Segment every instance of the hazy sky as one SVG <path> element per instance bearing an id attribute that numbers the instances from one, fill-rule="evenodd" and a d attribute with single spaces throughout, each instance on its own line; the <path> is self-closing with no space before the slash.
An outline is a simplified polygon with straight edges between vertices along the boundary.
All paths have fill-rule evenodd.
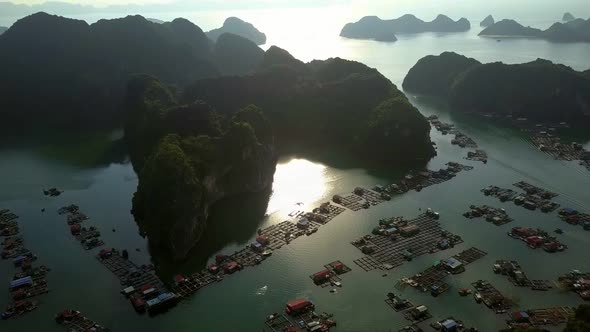
<path id="1" fill-rule="evenodd" d="M 192 10 L 207 9 L 238 9 L 259 8 L 311 7 L 342 6 L 350 8 L 359 17 L 366 15 L 377 15 L 383 18 L 393 18 L 405 13 L 412 13 L 427 18 L 442 12 L 453 18 L 464 16 L 471 19 L 481 19 L 488 14 L 492 14 L 498 18 L 529 19 L 552 19 L 559 20 L 564 12 L 568 11 L 579 17 L 590 18 L 590 0 L 53 0 L 67 3 L 100 6 L 135 4 L 150 6 L 156 4 L 166 4 L 166 6 L 157 6 L 160 10 L 173 11 L 177 8 L 185 11 L 188 7 Z M 29 5 L 42 3 L 44 1 L 34 0 L 13 0 L 9 2 Z"/>

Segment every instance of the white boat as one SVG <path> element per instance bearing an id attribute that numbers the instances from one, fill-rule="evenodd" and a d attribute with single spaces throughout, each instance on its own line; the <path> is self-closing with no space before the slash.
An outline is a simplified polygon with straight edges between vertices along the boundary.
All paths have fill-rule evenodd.
<path id="1" fill-rule="evenodd" d="M 342 287 L 342 286 L 341 282 L 333 280 L 331 280 L 331 284 L 334 286 L 338 287 Z"/>

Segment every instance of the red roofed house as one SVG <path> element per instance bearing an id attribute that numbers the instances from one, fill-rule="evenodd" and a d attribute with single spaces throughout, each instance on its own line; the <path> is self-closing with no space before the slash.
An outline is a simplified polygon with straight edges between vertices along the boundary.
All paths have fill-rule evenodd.
<path id="1" fill-rule="evenodd" d="M 544 238 L 540 236 L 530 236 L 526 238 L 526 243 L 530 246 L 534 248 L 538 248 L 542 246 L 544 242 Z"/>
<path id="2" fill-rule="evenodd" d="M 314 304 L 306 299 L 297 299 L 288 302 L 285 309 L 285 312 L 290 315 L 295 315 L 303 313 L 314 309 Z"/>
<path id="3" fill-rule="evenodd" d="M 319 272 L 318 272 L 313 275 L 312 278 L 315 283 L 322 283 L 331 277 L 331 272 L 328 270 L 324 270 Z"/>
<path id="4" fill-rule="evenodd" d="M 226 263 L 224 267 L 224 271 L 229 274 L 231 274 L 239 270 L 240 270 L 240 266 L 237 262 L 233 261 L 229 261 L 231 262 Z"/>

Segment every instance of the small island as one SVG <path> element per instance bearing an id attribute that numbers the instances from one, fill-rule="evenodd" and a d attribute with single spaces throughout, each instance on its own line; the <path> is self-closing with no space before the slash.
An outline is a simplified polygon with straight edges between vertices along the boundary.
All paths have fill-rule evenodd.
<path id="1" fill-rule="evenodd" d="M 480 27 L 482 27 L 486 28 L 496 23 L 492 15 L 488 15 L 480 24 Z"/>
<path id="2" fill-rule="evenodd" d="M 455 21 L 444 15 L 438 15 L 432 22 L 426 22 L 410 14 L 408 14 L 396 19 L 383 20 L 376 16 L 368 16 L 364 17 L 355 23 L 349 23 L 345 25 L 340 34 L 341 37 L 356 39 L 366 39 L 380 41 L 397 41 L 396 34 L 406 34 L 430 32 L 462 32 L 470 30 L 470 22 L 465 18 Z"/>
<path id="3" fill-rule="evenodd" d="M 406 90 L 420 94 L 435 96 L 447 101 L 452 111 L 475 112 L 484 114 L 493 113 L 523 117 L 542 122 L 567 122 L 583 126 L 589 124 L 590 114 L 586 105 L 590 105 L 590 79 L 586 73 L 578 72 L 566 66 L 539 59 L 528 63 L 509 65 L 498 62 L 483 64 L 476 60 L 454 53 L 447 52 L 437 56 L 428 56 L 418 61 L 405 78 L 403 86 Z"/>
<path id="4" fill-rule="evenodd" d="M 564 23 L 556 22 L 548 30 L 543 30 L 530 27 L 526 27 L 513 20 L 504 19 L 484 29 L 479 35 L 485 37 L 491 37 L 495 38 L 502 37 L 525 38 L 536 38 L 543 39 L 554 42 L 590 42 L 590 20 L 577 19 Z"/>
<path id="5" fill-rule="evenodd" d="M 572 21 L 576 19 L 570 12 L 566 12 L 566 14 L 565 12 L 562 18 L 562 21 L 567 22 L 568 22 Z"/>
<path id="6" fill-rule="evenodd" d="M 206 33 L 207 37 L 208 37 L 215 42 L 219 37 L 225 33 L 229 33 L 240 36 L 244 38 L 248 39 L 258 45 L 262 45 L 266 43 L 266 35 L 260 31 L 250 23 L 244 21 L 236 17 L 228 17 L 225 21 L 222 27 L 210 31 Z"/>

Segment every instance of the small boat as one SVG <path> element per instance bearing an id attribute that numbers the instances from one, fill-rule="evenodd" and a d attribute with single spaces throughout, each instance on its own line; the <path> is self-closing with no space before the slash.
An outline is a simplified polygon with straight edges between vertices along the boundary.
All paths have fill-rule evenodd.
<path id="1" fill-rule="evenodd" d="M 462 296 L 466 296 L 472 293 L 472 290 L 468 288 L 463 288 L 459 289 L 459 295 Z"/>
<path id="2" fill-rule="evenodd" d="M 558 228 L 553 231 L 557 234 L 563 234 L 563 230 L 559 228 Z"/>
<path id="3" fill-rule="evenodd" d="M 331 293 L 337 293 L 337 289 L 333 288 L 335 289 L 331 289 L 330 292 Z"/>
<path id="4" fill-rule="evenodd" d="M 338 287 L 342 287 L 342 286 L 341 282 L 335 280 L 331 280 L 330 283 L 334 286 Z"/>
<path id="5" fill-rule="evenodd" d="M 268 249 L 264 251 L 260 254 L 264 257 L 268 257 L 272 255 L 273 251 L 270 249 Z"/>

